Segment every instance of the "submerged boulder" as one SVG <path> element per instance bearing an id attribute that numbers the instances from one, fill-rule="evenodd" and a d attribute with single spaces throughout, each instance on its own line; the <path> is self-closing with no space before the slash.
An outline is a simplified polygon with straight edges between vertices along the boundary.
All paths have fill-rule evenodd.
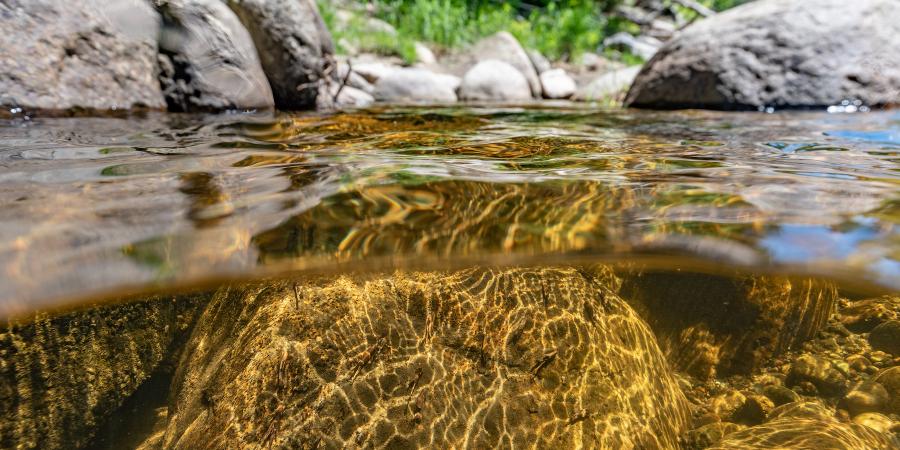
<path id="1" fill-rule="evenodd" d="M 334 82 L 336 73 L 333 42 L 313 0 L 227 0 L 227 4 L 237 15 L 250 34 L 257 49 L 261 63 L 270 84 L 276 106 L 283 109 L 313 109 L 319 106 L 329 106 L 327 97 L 325 104 L 318 103 L 318 93 L 323 86 Z"/>
<path id="2" fill-rule="evenodd" d="M 837 300 L 837 290 L 834 285 L 807 279 L 793 279 L 771 276 L 745 276 L 736 278 L 685 272 L 639 271 L 624 271 L 620 295 L 632 304 L 647 321 L 658 337 L 660 345 L 676 367 L 700 378 L 708 378 L 716 375 L 747 374 L 769 359 L 813 337 L 827 321 Z"/>
<path id="3" fill-rule="evenodd" d="M 145 1 L 139 0 L 7 0 L 0 3 L 0 79 L 0 105 L 5 109 L 23 108 L 27 110 L 94 110 L 101 111 L 141 107 L 163 109 L 165 104 L 157 76 L 157 37 L 159 29 L 159 16 Z"/>
<path id="4" fill-rule="evenodd" d="M 900 440 L 890 434 L 859 424 L 840 422 L 823 407 L 816 406 L 823 411 L 820 415 L 809 408 L 803 408 L 808 405 L 815 406 L 817 403 L 797 403 L 794 411 L 786 409 L 767 423 L 736 431 L 727 435 L 710 449 L 713 450 L 812 449 L 885 450 L 896 448 L 900 444 Z"/>
<path id="5" fill-rule="evenodd" d="M 437 447 L 520 447 L 675 448 L 678 435 L 686 430 L 688 405 L 645 323 L 610 288 L 605 275 L 591 275 L 572 269 L 473 269 L 454 273 L 416 273 L 351 280 L 347 278 L 305 282 L 275 281 L 221 289 L 203 314 L 187 346 L 174 382 L 166 430 L 148 445 L 164 448 L 236 448 L 259 447 L 298 448 L 305 444 L 327 448 L 367 445 L 390 448 Z"/>
<path id="6" fill-rule="evenodd" d="M 158 9 L 162 15 L 164 24 L 160 37 L 160 80 L 170 111 L 202 111 L 232 109 L 272 108 L 274 104 L 272 93 L 250 35 L 232 11 L 219 0 L 165 0 L 158 3 Z"/>
<path id="7" fill-rule="evenodd" d="M 88 444 L 99 427 L 138 387 L 160 364 L 169 353 L 178 334 L 186 329 L 192 320 L 196 300 L 161 298 L 132 303 L 102 306 L 53 317 L 41 313 L 27 322 L 12 321 L 0 329 L 0 448 L 30 448 L 53 449 L 81 448 Z"/>
<path id="8" fill-rule="evenodd" d="M 887 105 L 900 103 L 900 52 L 896 51 L 900 45 L 900 3 L 895 0 L 759 0 L 734 8 L 688 27 L 664 45 L 652 60 L 648 62 L 632 86 L 625 103 L 630 106 L 660 108 L 756 109 L 762 107 L 820 107 L 838 104 L 845 100 L 861 102 L 868 105 Z"/>

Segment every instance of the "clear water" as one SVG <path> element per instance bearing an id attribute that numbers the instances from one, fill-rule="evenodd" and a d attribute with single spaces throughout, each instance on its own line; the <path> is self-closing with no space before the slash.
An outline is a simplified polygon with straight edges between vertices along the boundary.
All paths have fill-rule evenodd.
<path id="1" fill-rule="evenodd" d="M 501 264 L 639 260 L 667 268 L 697 267 L 815 275 L 876 290 L 900 289 L 900 114 L 755 113 L 606 111 L 565 105 L 528 108 L 379 109 L 337 114 L 217 115 L 213 116 L 156 115 L 122 118 L 17 119 L 0 122 L 0 317 L 93 299 L 299 271 L 341 272 L 401 267 L 442 269 L 488 263 Z"/>

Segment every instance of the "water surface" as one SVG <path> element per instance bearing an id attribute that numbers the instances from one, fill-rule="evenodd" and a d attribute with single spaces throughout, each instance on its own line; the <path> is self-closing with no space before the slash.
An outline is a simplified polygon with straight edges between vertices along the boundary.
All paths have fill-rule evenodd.
<path id="1" fill-rule="evenodd" d="M 123 118 L 17 119 L 0 123 L 0 316 L 18 315 L 38 308 L 70 305 L 81 300 L 259 276 L 286 271 L 337 271 L 427 267 L 436 269 L 477 264 L 544 264 L 578 261 L 642 261 L 674 269 L 690 266 L 815 275 L 884 290 L 900 289 L 900 114 L 892 112 L 858 114 L 606 111 L 565 105 L 528 108 L 386 108 L 336 114 L 151 115 Z"/>

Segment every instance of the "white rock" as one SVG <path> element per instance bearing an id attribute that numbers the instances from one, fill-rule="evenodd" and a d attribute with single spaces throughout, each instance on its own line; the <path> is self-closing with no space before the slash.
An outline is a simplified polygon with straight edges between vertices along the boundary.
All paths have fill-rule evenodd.
<path id="1" fill-rule="evenodd" d="M 382 101 L 400 103 L 448 103 L 457 101 L 456 93 L 452 87 L 452 82 L 447 75 L 438 74 L 421 68 L 399 68 L 388 72 L 379 78 L 375 86 L 374 96 L 377 100 Z"/>
<path id="2" fill-rule="evenodd" d="M 492 59 L 504 62 L 514 67 L 525 77 L 533 97 L 541 98 L 541 86 L 537 71 L 527 53 L 513 35 L 504 31 L 485 38 L 474 45 L 469 52 L 476 63 Z"/>
<path id="3" fill-rule="evenodd" d="M 371 105 L 375 100 L 373 96 L 362 90 L 349 86 L 344 86 L 338 94 L 336 101 L 336 106 L 339 108 L 365 107 Z"/>
<path id="4" fill-rule="evenodd" d="M 575 99 L 585 101 L 595 101 L 613 98 L 617 97 L 625 92 L 629 87 L 641 69 L 640 65 L 613 71 L 600 76 L 586 86 L 579 89 L 575 96 Z"/>
<path id="5" fill-rule="evenodd" d="M 463 78 L 459 91 L 460 99 L 471 101 L 518 101 L 532 99 L 532 93 L 528 81 L 524 75 L 511 65 L 502 61 L 489 59 L 478 63 L 467 72 Z"/>
<path id="6" fill-rule="evenodd" d="M 402 69 L 400 67 L 382 62 L 374 61 L 373 62 L 359 63 L 354 62 L 352 66 L 353 71 L 357 73 L 371 83 L 377 83 L 380 78 L 394 71 Z"/>
<path id="7" fill-rule="evenodd" d="M 551 64 L 547 58 L 537 50 L 528 50 L 527 53 L 534 67 L 538 74 L 543 73 L 552 69 Z"/>
<path id="8" fill-rule="evenodd" d="M 563 99 L 568 98 L 575 94 L 576 90 L 576 83 L 568 74 L 565 70 L 557 68 L 549 70 L 541 73 L 540 78 L 543 90 L 544 98 L 551 99 Z"/>
<path id="9" fill-rule="evenodd" d="M 429 47 L 417 41 L 414 45 L 416 57 L 417 62 L 424 64 L 435 64 L 437 60 L 434 54 Z"/>

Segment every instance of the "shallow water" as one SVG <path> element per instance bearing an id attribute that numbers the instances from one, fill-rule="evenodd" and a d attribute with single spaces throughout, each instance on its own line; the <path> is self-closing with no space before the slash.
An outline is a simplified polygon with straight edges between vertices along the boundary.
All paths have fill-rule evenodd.
<path id="1" fill-rule="evenodd" d="M 529 263 L 640 260 L 667 268 L 691 266 L 819 275 L 872 288 L 896 290 L 900 282 L 900 114 L 753 113 L 608 111 L 563 106 L 534 108 L 379 109 L 339 114 L 218 115 L 214 116 L 160 115 L 120 118 L 19 119 L 0 123 L 0 268 L 0 317 L 151 289 L 197 285 L 287 271 L 383 270 L 395 267 L 464 267 L 476 263 Z"/>
<path id="2" fill-rule="evenodd" d="M 900 112 L 862 114 L 671 112 L 591 109 L 562 104 L 528 108 L 384 108 L 337 114 L 146 115 L 121 118 L 17 119 L 0 123 L 0 319 L 10 319 L 0 333 L 0 447 L 181 448 L 404 446 L 663 448 L 707 448 L 710 416 L 729 430 L 726 448 L 744 448 L 760 439 L 772 445 L 826 438 L 824 445 L 890 449 L 899 442 L 896 406 L 881 405 L 893 428 L 877 432 L 842 417 L 846 390 L 899 370 L 890 335 L 872 338 L 874 326 L 900 316 Z M 836 384 L 798 374 L 807 356 L 821 360 Z M 807 403 L 771 403 L 773 383 L 821 410 L 811 419 Z M 735 394 L 770 398 L 739 403 L 736 410 L 721 410 L 721 403 Z M 900 383 L 883 381 L 899 401 Z"/>

